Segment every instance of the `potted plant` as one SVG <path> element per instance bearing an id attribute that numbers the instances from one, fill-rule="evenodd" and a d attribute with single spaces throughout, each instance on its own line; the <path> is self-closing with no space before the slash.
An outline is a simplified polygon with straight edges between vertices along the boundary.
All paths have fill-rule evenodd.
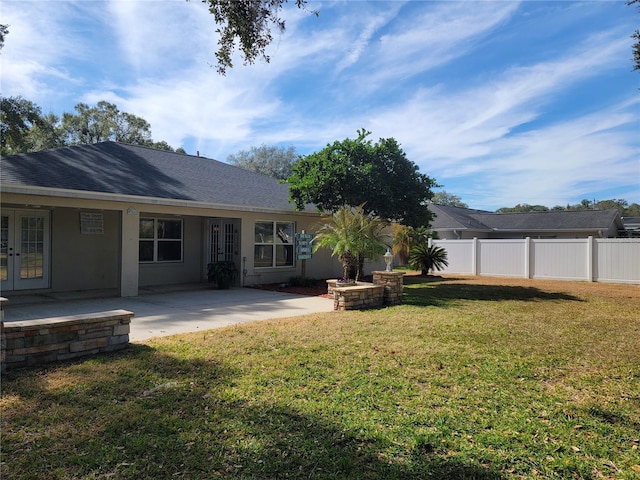
<path id="1" fill-rule="evenodd" d="M 229 289 L 237 274 L 236 266 L 234 262 L 229 260 L 230 261 L 221 261 L 209 263 L 207 267 L 207 277 L 209 282 L 216 282 L 218 289 Z"/>

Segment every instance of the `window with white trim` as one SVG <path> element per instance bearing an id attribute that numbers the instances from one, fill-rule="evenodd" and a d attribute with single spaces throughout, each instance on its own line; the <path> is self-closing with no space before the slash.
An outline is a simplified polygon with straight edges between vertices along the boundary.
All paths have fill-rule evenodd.
<path id="1" fill-rule="evenodd" d="M 139 259 L 140 262 L 177 262 L 182 261 L 183 247 L 183 221 L 179 219 L 145 218 L 140 218 Z"/>
<path id="2" fill-rule="evenodd" d="M 255 224 L 254 257 L 254 268 L 291 267 L 294 265 L 294 240 L 295 226 L 294 222 L 258 221 Z"/>

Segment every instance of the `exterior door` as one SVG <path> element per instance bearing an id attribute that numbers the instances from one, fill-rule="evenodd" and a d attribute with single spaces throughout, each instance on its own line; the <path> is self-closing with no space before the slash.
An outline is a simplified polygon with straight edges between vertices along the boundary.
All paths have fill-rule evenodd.
<path id="1" fill-rule="evenodd" d="M 210 222 L 210 240 L 209 261 L 213 263 L 220 261 L 233 261 L 237 264 L 236 260 L 238 255 L 238 238 L 237 229 L 232 219 L 212 219 Z"/>
<path id="2" fill-rule="evenodd" d="M 37 210 L 3 210 L 0 216 L 0 277 L 2 291 L 49 288 L 50 251 L 49 212 Z"/>

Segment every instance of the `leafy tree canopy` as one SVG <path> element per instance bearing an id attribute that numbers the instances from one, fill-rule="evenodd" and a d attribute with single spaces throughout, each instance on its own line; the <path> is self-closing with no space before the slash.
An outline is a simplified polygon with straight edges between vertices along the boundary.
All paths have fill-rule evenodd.
<path id="1" fill-rule="evenodd" d="M 498 213 L 513 213 L 524 212 L 547 211 L 578 210 L 595 210 L 618 209 L 621 216 L 640 216 L 640 206 L 636 203 L 629 204 L 625 199 L 615 199 L 596 201 L 592 201 L 584 198 L 580 203 L 571 205 L 561 206 L 555 206 L 550 209 L 546 206 L 538 205 L 519 204 L 514 207 L 504 207 L 495 211 Z"/>
<path id="2" fill-rule="evenodd" d="M 151 141 L 150 124 L 144 119 L 125 112 L 120 112 L 116 105 L 101 100 L 96 106 L 91 107 L 84 103 L 78 103 L 75 107 L 76 113 L 64 113 L 62 117 L 62 128 L 67 144 L 71 145 L 96 143 L 110 140 L 125 143 L 143 145 Z"/>
<path id="3" fill-rule="evenodd" d="M 17 97 L 0 97 L 0 153 L 4 155 L 40 150 L 48 148 L 52 148 L 64 145 L 59 137 L 55 127 L 59 120 L 55 115 L 43 116 L 39 106 L 19 96 Z"/>
<path id="4" fill-rule="evenodd" d="M 363 129 L 358 131 L 358 138 L 334 142 L 320 151 L 300 158 L 293 166 L 293 173 L 287 180 L 290 186 L 290 199 L 298 209 L 303 209 L 306 204 L 314 204 L 322 211 L 333 212 L 344 206 L 354 207 L 363 204 L 365 213 L 372 213 L 387 220 L 392 220 L 410 226 L 427 226 L 432 217 L 426 204 L 433 196 L 431 189 L 436 186 L 435 180 L 419 172 L 417 166 L 407 158 L 405 153 L 394 138 L 380 139 L 376 144 L 366 138 L 371 134 Z"/>
<path id="5" fill-rule="evenodd" d="M 536 212 L 544 212 L 549 211 L 548 207 L 541 205 L 530 205 L 525 203 L 523 204 L 518 204 L 513 207 L 503 207 L 496 210 L 497 213 L 515 213 Z"/>
<path id="6" fill-rule="evenodd" d="M 4 46 L 5 38 L 8 33 L 9 33 L 8 26 L 9 25 L 0 24 L 0 51 Z"/>
<path id="7" fill-rule="evenodd" d="M 269 63 L 269 56 L 265 54 L 265 49 L 273 40 L 271 29 L 275 28 L 278 32 L 283 32 L 285 28 L 285 22 L 280 15 L 281 7 L 289 0 L 203 0 L 209 7 L 209 11 L 213 16 L 218 27 L 216 31 L 219 35 L 218 48 L 216 55 L 218 64 L 217 69 L 218 73 L 225 75 L 227 68 L 233 68 L 232 56 L 236 46 L 240 49 L 245 64 L 252 64 L 259 58 Z M 308 0 L 294 0 L 297 8 L 304 8 Z M 317 11 L 313 14 L 318 15 Z"/>
<path id="8" fill-rule="evenodd" d="M 635 41 L 632 47 L 633 58 L 632 59 L 634 66 L 633 70 L 640 70 L 640 30 L 636 30 L 631 36 Z M 627 3 L 628 5 L 637 4 L 640 12 L 640 0 L 628 0 Z"/>
<path id="9" fill-rule="evenodd" d="M 432 198 L 433 203 L 441 205 L 460 207 L 465 208 L 469 208 L 467 204 L 463 202 L 459 196 L 451 194 L 443 190 L 438 192 L 435 192 Z"/>
<path id="10" fill-rule="evenodd" d="M 86 144 L 110 140 L 130 144 L 147 146 L 162 150 L 175 151 L 166 141 L 155 142 L 151 138 L 150 124 L 145 120 L 132 114 L 120 111 L 116 105 L 103 101 L 92 107 L 81 102 L 75 106 L 75 113 L 63 113 L 62 119 L 51 113 L 43 115 L 40 107 L 34 103 L 19 96 L 17 97 L 0 97 L 0 131 L 1 151 L 2 155 L 30 152 L 69 145 Z M 185 153 L 183 149 L 177 149 L 178 153 Z"/>
<path id="11" fill-rule="evenodd" d="M 287 179 L 292 173 L 292 167 L 298 157 L 293 146 L 286 147 L 272 146 L 267 146 L 263 144 L 259 147 L 251 147 L 250 150 L 243 150 L 228 156 L 227 162 L 231 164 L 254 172 L 263 174 L 283 180 Z"/>

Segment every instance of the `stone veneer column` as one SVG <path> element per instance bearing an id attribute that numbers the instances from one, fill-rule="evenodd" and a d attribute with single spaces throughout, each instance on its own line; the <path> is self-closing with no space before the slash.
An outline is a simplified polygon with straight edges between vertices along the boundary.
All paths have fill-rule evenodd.
<path id="1" fill-rule="evenodd" d="M 384 286 L 384 305 L 396 305 L 402 303 L 403 291 L 403 280 L 404 272 L 372 271 L 373 279 L 373 285 L 380 285 Z"/>

